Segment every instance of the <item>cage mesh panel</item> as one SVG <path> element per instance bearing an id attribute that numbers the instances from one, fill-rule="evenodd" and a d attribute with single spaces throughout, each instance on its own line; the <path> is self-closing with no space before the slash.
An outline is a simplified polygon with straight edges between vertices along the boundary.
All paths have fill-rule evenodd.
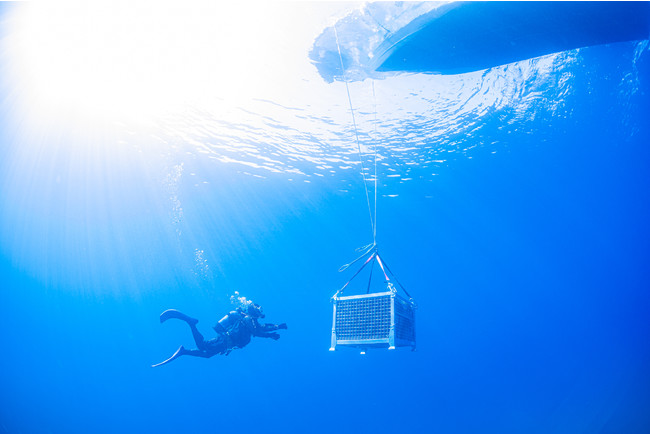
<path id="1" fill-rule="evenodd" d="M 338 299 L 336 309 L 336 337 L 338 340 L 388 339 L 389 335 L 391 319 L 391 296 L 382 296 L 343 300 Z"/>
<path id="2" fill-rule="evenodd" d="M 395 306 L 396 312 L 396 322 L 395 333 L 396 339 L 404 340 L 414 342 L 415 340 L 414 317 L 412 307 L 404 303 L 400 300 L 396 300 Z"/>

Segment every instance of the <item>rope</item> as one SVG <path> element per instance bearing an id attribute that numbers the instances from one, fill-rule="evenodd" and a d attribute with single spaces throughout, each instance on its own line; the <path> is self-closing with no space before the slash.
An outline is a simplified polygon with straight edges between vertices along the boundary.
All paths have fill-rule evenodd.
<path id="1" fill-rule="evenodd" d="M 386 263 L 384 263 L 385 266 L 388 271 L 393 277 L 398 284 L 402 289 L 406 295 L 410 298 L 412 298 L 411 296 L 405 288 L 399 281 L 396 276 L 390 269 Z M 377 259 L 380 260 L 380 259 L 377 253 Z M 381 266 L 381 261 L 380 264 Z"/>
<path id="2" fill-rule="evenodd" d="M 374 115 L 374 180 L 374 222 L 373 241 L 376 245 L 377 223 L 377 187 L 378 183 L 377 160 L 377 117 L 376 98 L 375 93 L 374 78 L 372 81 L 373 101 Z"/>
<path id="3" fill-rule="evenodd" d="M 345 270 L 358 261 L 364 257 L 371 251 L 373 247 L 376 247 L 374 243 L 356 249 L 356 251 L 364 251 L 361 255 L 351 262 L 340 267 L 338 271 L 341 272 L 345 271 Z"/>
<path id="4" fill-rule="evenodd" d="M 376 246 L 368 245 L 371 247 L 375 247 L 374 250 L 369 250 L 349 264 L 345 266 L 346 268 L 363 258 L 371 251 L 373 252 L 366 260 L 364 263 L 336 294 L 335 297 L 344 292 L 344 290 L 372 260 L 372 264 L 366 293 L 369 293 L 372 276 L 374 268 L 374 259 L 378 262 L 386 281 L 390 286 L 391 282 L 388 273 L 392 276 L 397 284 L 412 301 L 412 297 L 388 266 L 381 258 L 378 253 Z"/>
<path id="5" fill-rule="evenodd" d="M 373 251 L 373 253 L 366 261 L 361 267 L 348 281 L 337 293 L 338 294 L 343 292 L 343 291 L 350 283 L 365 267 L 372 259 L 376 257 L 377 253 Z"/>
<path id="6" fill-rule="evenodd" d="M 377 255 L 375 255 L 382 271 L 384 275 L 386 282 L 389 283 L 390 281 L 390 280 L 387 274 L 381 259 L 380 258 L 377 253 Z"/>
<path id="7" fill-rule="evenodd" d="M 347 80 L 345 77 L 345 69 L 343 64 L 336 25 L 333 25 L 341 68 L 343 80 L 345 84 L 349 105 L 353 123 L 358 151 L 360 166 L 361 164 L 361 173 L 363 178 L 365 194 L 366 196 L 370 220 L 371 226 L 371 230 L 373 234 L 373 241 L 376 238 L 375 221 L 373 217 L 372 209 L 370 203 L 367 183 L 365 175 L 365 168 L 363 163 L 357 127 L 348 84 Z"/>
<path id="8" fill-rule="evenodd" d="M 356 250 L 364 252 L 361 255 L 351 262 L 340 267 L 338 272 L 342 272 L 363 258 L 371 252 L 373 252 L 359 269 L 337 293 L 337 295 L 342 292 L 359 273 L 365 268 L 368 263 L 372 261 L 372 264 L 367 289 L 367 293 L 369 293 L 374 267 L 374 258 L 378 262 L 386 280 L 390 284 L 390 280 L 386 271 L 392 275 L 395 280 L 407 296 L 411 299 L 411 296 L 387 265 L 383 262 L 378 253 L 376 245 L 377 225 L 377 205 L 378 183 L 377 160 L 377 118 L 376 97 L 374 79 L 372 82 L 372 87 L 374 111 L 374 120 L 373 124 L 374 134 L 374 144 L 373 148 L 374 158 L 374 215 L 370 202 L 367 183 L 356 121 L 351 99 L 348 82 L 345 76 L 345 68 L 343 64 L 339 40 L 336 25 L 333 25 L 334 30 L 343 79 L 345 86 L 352 118 L 359 159 L 364 186 L 373 237 L 373 242 Z"/>
<path id="9" fill-rule="evenodd" d="M 373 270 L 374 270 L 374 266 L 375 262 L 373 261 L 371 265 L 370 273 L 368 283 L 366 294 L 369 294 L 372 278 Z"/>

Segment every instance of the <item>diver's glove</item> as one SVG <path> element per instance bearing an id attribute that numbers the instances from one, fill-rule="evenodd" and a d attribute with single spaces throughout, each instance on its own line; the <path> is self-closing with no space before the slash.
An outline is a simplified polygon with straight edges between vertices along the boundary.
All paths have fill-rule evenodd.
<path id="1" fill-rule="evenodd" d="M 275 340 L 278 340 L 280 337 L 281 336 L 277 333 L 270 333 L 270 334 L 269 338 L 270 337 Z"/>
<path id="2" fill-rule="evenodd" d="M 286 329 L 288 328 L 286 323 L 281 323 L 283 324 L 279 324 L 277 328 L 280 329 Z"/>

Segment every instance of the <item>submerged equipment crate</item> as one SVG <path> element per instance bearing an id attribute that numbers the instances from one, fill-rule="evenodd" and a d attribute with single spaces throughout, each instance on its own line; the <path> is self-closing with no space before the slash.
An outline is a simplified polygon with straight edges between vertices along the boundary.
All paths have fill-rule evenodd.
<path id="1" fill-rule="evenodd" d="M 385 348 L 392 349 L 410 346 L 414 351 L 415 347 L 415 307 L 414 303 L 399 296 L 392 285 L 388 284 L 389 291 L 369 294 L 344 296 L 335 295 L 332 299 L 334 305 L 332 334 L 330 351 L 334 351 L 338 345 L 360 348 Z"/>

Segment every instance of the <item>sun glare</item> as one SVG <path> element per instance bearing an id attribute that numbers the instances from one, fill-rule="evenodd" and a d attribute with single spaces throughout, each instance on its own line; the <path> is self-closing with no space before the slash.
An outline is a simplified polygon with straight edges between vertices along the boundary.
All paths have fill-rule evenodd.
<path id="1" fill-rule="evenodd" d="M 261 73 L 275 33 L 268 30 L 277 25 L 272 8 L 260 3 L 227 6 L 220 2 L 118 2 L 94 3 L 24 3 L 16 6 L 9 37 L 10 63 L 21 90 L 21 97 L 30 109 L 57 115 L 145 118 L 174 109 L 178 106 L 213 97 L 225 99 L 252 92 L 255 86 L 255 74 Z"/>

